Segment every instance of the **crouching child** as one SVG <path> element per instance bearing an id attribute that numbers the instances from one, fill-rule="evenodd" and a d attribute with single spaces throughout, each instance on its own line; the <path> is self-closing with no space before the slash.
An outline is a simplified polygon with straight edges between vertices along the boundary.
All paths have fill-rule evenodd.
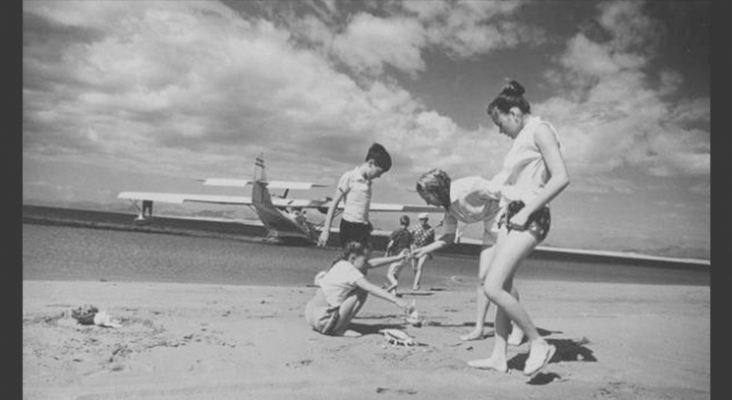
<path id="1" fill-rule="evenodd" d="M 370 294 L 390 302 L 402 309 L 408 316 L 413 310 L 413 306 L 367 280 L 366 275 L 368 270 L 389 264 L 406 258 L 409 254 L 406 250 L 396 256 L 377 258 L 369 261 L 371 249 L 367 243 L 353 241 L 346 244 L 341 258 L 334 263 L 327 272 L 321 272 L 316 278 L 316 283 L 319 287 L 313 299 L 308 302 L 305 309 L 305 316 L 307 321 L 315 331 L 325 335 L 334 336 L 360 336 L 360 333 L 348 329 L 350 322 L 357 314 Z"/>

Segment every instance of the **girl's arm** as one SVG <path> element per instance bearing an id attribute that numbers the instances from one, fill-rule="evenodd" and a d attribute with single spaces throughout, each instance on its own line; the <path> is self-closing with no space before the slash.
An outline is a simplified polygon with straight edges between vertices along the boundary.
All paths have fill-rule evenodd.
<path id="1" fill-rule="evenodd" d="M 453 244 L 456 236 L 454 233 L 441 235 L 441 237 L 430 244 L 417 249 L 413 250 L 411 257 L 418 258 Z"/>
<path id="2" fill-rule="evenodd" d="M 390 302 L 394 304 L 403 309 L 407 313 L 411 313 L 413 310 L 410 304 L 398 298 L 394 295 L 368 281 L 366 278 L 360 278 L 355 282 L 358 287 L 364 290 L 373 295 Z"/>
<path id="3" fill-rule="evenodd" d="M 540 125 L 536 130 L 534 139 L 541 152 L 550 175 L 550 178 L 539 194 L 522 209 L 512 217 L 510 222 L 520 225 L 525 225 L 530 215 L 543 207 L 559 194 L 569 185 L 570 179 L 563 159 L 559 148 L 559 144 L 555 135 L 549 127 L 545 125 Z"/>
<path id="4" fill-rule="evenodd" d="M 327 213 L 318 242 L 318 246 L 322 247 L 325 246 L 328 240 L 332 221 L 335 210 L 342 199 L 344 195 L 342 191 L 338 187 L 330 206 Z"/>
<path id="5" fill-rule="evenodd" d="M 383 257 L 371 259 L 367 262 L 369 263 L 368 269 L 372 269 L 401 260 L 409 253 L 406 249 L 397 255 L 388 257 Z"/>

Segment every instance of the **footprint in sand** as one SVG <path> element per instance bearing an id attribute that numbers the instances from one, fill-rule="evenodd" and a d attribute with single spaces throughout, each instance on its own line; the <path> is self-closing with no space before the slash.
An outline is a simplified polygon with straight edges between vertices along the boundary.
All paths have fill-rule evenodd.
<path id="1" fill-rule="evenodd" d="M 297 368 L 304 367 L 309 365 L 314 361 L 309 359 L 305 359 L 305 360 L 298 361 L 290 363 L 284 364 L 288 367 L 293 368 Z"/>
<path id="2" fill-rule="evenodd" d="M 376 392 L 380 394 L 383 393 L 407 394 L 411 394 L 410 395 L 419 393 L 416 390 L 412 389 L 396 389 L 377 387 Z"/>

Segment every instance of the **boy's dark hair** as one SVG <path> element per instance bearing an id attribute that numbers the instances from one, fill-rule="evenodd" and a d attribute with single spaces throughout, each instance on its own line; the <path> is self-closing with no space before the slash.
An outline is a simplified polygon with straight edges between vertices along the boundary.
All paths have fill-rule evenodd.
<path id="1" fill-rule="evenodd" d="M 349 241 L 343 247 L 341 255 L 333 261 L 331 267 L 338 262 L 343 260 L 347 260 L 352 253 L 358 256 L 364 255 L 371 250 L 371 246 L 368 242 L 360 241 Z"/>
<path id="2" fill-rule="evenodd" d="M 366 157 L 365 161 L 373 160 L 376 166 L 381 168 L 383 172 L 387 172 L 391 168 L 392 164 L 391 156 L 390 155 L 383 146 L 378 143 L 373 143 L 369 149 Z"/>
<path id="3" fill-rule="evenodd" d="M 408 216 L 406 215 L 404 215 L 400 217 L 400 221 L 399 219 L 401 225 L 407 226 L 410 224 L 410 220 Z"/>

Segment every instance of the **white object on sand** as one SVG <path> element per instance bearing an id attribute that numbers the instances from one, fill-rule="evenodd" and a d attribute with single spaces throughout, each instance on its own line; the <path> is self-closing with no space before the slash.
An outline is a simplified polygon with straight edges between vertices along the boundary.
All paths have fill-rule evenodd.
<path id="1" fill-rule="evenodd" d="M 99 311 L 94 316 L 94 324 L 99 326 L 115 328 L 118 328 L 122 326 L 118 321 L 114 320 L 104 311 Z"/>
<path id="2" fill-rule="evenodd" d="M 387 341 L 394 346 L 414 346 L 418 343 L 415 342 L 413 337 L 402 331 L 397 329 L 383 329 L 381 331 Z"/>
<path id="3" fill-rule="evenodd" d="M 406 322 L 412 325 L 417 327 L 421 326 L 422 322 L 422 320 L 417 310 L 416 309 L 406 317 Z"/>

